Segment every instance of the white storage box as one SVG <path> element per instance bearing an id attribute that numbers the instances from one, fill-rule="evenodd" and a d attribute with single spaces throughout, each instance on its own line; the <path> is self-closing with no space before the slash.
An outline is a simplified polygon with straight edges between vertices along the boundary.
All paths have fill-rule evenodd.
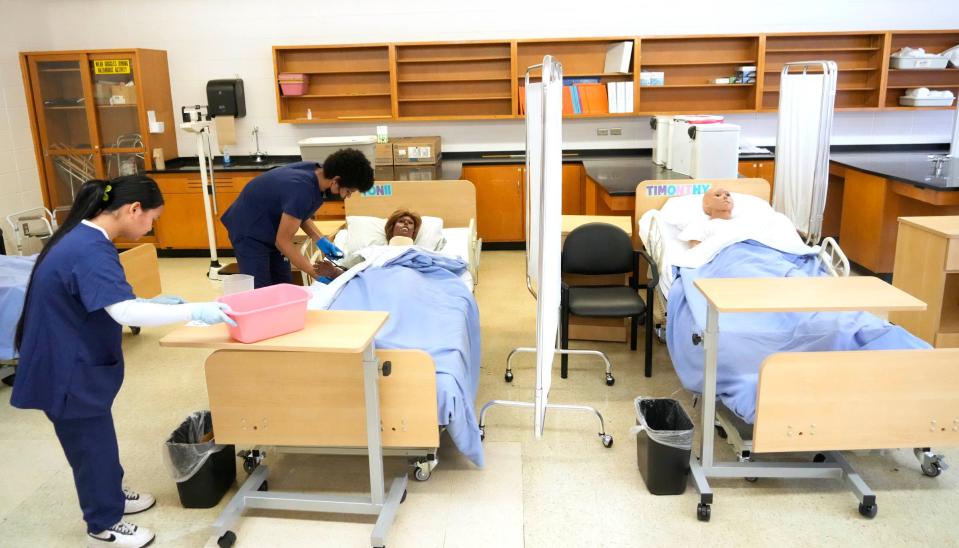
<path id="1" fill-rule="evenodd" d="M 675 172 L 689 176 L 691 172 L 691 145 L 692 141 L 687 130 L 691 124 L 714 124 L 723 122 L 724 117 L 713 115 L 682 115 L 674 116 L 670 126 L 669 149 L 667 155 L 667 167 Z"/>
<path id="2" fill-rule="evenodd" d="M 948 62 L 947 58 L 939 56 L 917 57 L 902 57 L 892 56 L 890 59 L 890 68 L 896 69 L 917 70 L 941 69 L 946 68 Z"/>
<path id="3" fill-rule="evenodd" d="M 322 164 L 329 155 L 341 149 L 348 148 L 353 148 L 361 151 L 370 162 L 371 166 L 375 166 L 376 150 L 376 135 L 367 136 L 327 137 L 317 137 L 305 139 L 298 142 L 301 152 L 301 156 L 304 161 L 314 161 Z"/>
<path id="4" fill-rule="evenodd" d="M 689 174 L 693 179 L 708 178 L 726 178 L 733 179 L 738 177 L 738 162 L 740 126 L 726 123 L 715 123 L 713 124 L 696 124 L 690 125 L 687 131 L 691 138 L 691 168 Z"/>
<path id="5" fill-rule="evenodd" d="M 673 116 L 653 116 L 650 120 L 650 124 L 652 131 L 652 160 L 654 164 L 661 165 L 665 165 L 667 160 L 669 141 L 669 125 Z"/>
<path id="6" fill-rule="evenodd" d="M 899 99 L 899 104 L 905 106 L 914 106 L 918 107 L 927 106 L 951 106 L 955 98 L 953 97 L 947 97 L 943 98 L 939 97 L 932 98 L 926 97 L 921 98 L 917 97 L 901 96 Z"/>

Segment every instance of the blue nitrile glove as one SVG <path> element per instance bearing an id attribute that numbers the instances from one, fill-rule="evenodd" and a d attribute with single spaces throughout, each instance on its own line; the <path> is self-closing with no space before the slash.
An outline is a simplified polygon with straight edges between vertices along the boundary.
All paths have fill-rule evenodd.
<path id="1" fill-rule="evenodd" d="M 332 278 L 326 277 L 327 276 L 323 276 L 316 279 L 316 281 L 323 284 L 328 284 L 332 282 Z"/>
<path id="2" fill-rule="evenodd" d="M 342 258 L 344 255 L 341 249 L 334 245 L 325 235 L 316 242 L 318 248 L 326 257 L 335 258 Z"/>
<path id="3" fill-rule="evenodd" d="M 183 304 L 187 301 L 178 296 L 170 295 L 162 295 L 153 298 L 147 299 L 139 299 L 145 302 L 156 304 L 169 305 L 174 305 Z"/>
<path id="4" fill-rule="evenodd" d="M 189 305 L 191 308 L 191 319 L 197 321 L 207 324 L 214 324 L 224 322 L 234 327 L 238 324 L 225 313 L 233 312 L 228 305 L 224 303 L 210 302 L 205 303 L 193 303 Z"/>

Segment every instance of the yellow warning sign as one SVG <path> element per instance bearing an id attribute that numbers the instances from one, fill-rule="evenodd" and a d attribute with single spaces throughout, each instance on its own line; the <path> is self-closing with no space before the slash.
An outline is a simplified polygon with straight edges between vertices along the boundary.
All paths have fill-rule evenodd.
<path id="1" fill-rule="evenodd" d="M 131 70 L 131 61 L 127 59 L 119 59 L 115 60 L 93 60 L 94 66 L 95 74 L 130 74 Z"/>

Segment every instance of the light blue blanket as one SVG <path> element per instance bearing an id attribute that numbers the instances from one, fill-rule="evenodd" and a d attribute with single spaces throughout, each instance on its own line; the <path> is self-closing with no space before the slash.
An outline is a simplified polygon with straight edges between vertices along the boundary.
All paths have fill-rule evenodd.
<path id="1" fill-rule="evenodd" d="M 370 267 L 360 272 L 346 284 L 329 308 L 335 310 L 378 310 L 390 312 L 389 319 L 374 339 L 378 348 L 393 349 L 422 349 L 429 353 L 435 362 L 439 419 L 439 424 L 445 426 L 458 449 L 479 467 L 484 465 L 484 456 L 474 406 L 478 386 L 481 360 L 479 314 L 475 298 L 459 277 L 467 268 L 467 264 L 459 259 L 444 257 L 412 248 L 379 267 Z"/>
<path id="2" fill-rule="evenodd" d="M 928 344 L 904 330 L 868 313 L 747 313 L 721 314 L 718 357 L 717 395 L 725 405 L 749 423 L 754 423 L 759 366 L 766 357 L 777 352 L 871 350 L 929 348 Z M 692 344 L 692 334 L 703 335 L 706 322 L 706 301 L 693 282 L 698 278 L 827 276 L 817 255 L 798 256 L 784 253 L 750 240 L 734 244 L 720 252 L 712 261 L 696 269 L 678 268 L 678 283 L 673 283 L 668 297 L 667 346 L 675 369 L 685 388 L 696 393 L 702 393 L 704 368 L 703 344 Z"/>
<path id="3" fill-rule="evenodd" d="M 25 257 L 0 255 L 0 359 L 9 360 L 16 357 L 13 344 L 16 326 L 22 311 L 25 294 L 31 272 L 36 260 L 36 256 Z"/>

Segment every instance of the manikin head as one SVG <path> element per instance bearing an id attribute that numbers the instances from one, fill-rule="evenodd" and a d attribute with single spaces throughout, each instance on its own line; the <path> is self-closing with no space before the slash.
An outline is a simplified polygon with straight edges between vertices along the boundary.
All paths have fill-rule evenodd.
<path id="1" fill-rule="evenodd" d="M 726 188 L 716 187 L 708 190 L 703 197 L 703 211 L 712 219 L 724 219 L 729 220 L 732 216 L 732 211 L 734 204 L 731 194 Z"/>

